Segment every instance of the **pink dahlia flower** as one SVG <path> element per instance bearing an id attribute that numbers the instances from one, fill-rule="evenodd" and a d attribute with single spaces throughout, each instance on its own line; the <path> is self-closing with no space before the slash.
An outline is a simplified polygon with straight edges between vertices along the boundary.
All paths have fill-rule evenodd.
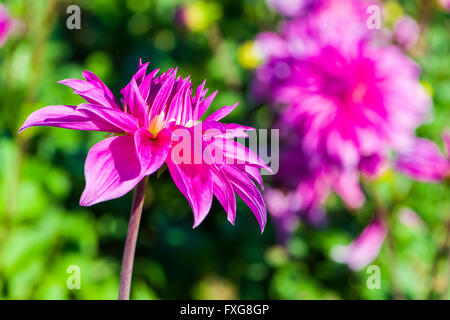
<path id="1" fill-rule="evenodd" d="M 204 83 L 197 88 L 193 97 L 190 78 L 176 77 L 176 69 L 157 76 L 158 69 L 146 74 L 148 63 L 141 62 L 137 72 L 126 87 L 121 90 L 122 98 L 120 104 L 105 84 L 95 75 L 87 70 L 83 74 L 85 80 L 69 79 L 59 82 L 74 89 L 74 92 L 84 98 L 88 102 L 77 106 L 63 105 L 48 106 L 34 112 L 27 118 L 20 131 L 33 126 L 50 126 L 72 129 L 110 132 L 114 135 L 101 141 L 90 149 L 85 164 L 86 185 L 80 200 L 80 205 L 88 206 L 104 201 L 120 197 L 135 187 L 144 177 L 152 174 L 166 163 L 174 182 L 192 207 L 195 227 L 201 223 L 208 213 L 215 195 L 226 211 L 230 222 L 234 224 L 236 213 L 235 192 L 246 203 L 256 216 L 262 232 L 266 222 L 266 208 L 259 190 L 255 185 L 254 181 L 263 187 L 259 168 L 270 169 L 255 153 L 230 138 L 246 136 L 245 131 L 253 128 L 218 122 L 231 112 L 237 105 L 223 107 L 209 116 L 202 123 L 201 118 L 212 102 L 217 92 L 207 97 Z"/>
<path id="2" fill-rule="evenodd" d="M 440 182 L 444 179 L 450 176 L 450 131 L 443 133 L 443 138 L 447 155 L 446 157 L 441 153 L 438 146 L 434 143 L 426 139 L 417 139 L 414 144 L 410 149 L 400 153 L 396 161 L 397 170 L 413 178 L 413 179 L 425 182 Z"/>
<path id="3" fill-rule="evenodd" d="M 418 81 L 420 71 L 416 64 L 394 46 L 376 47 L 364 39 L 356 37 L 350 46 L 332 45 L 327 41 L 323 45 L 318 39 L 310 52 L 307 50 L 297 57 L 289 53 L 289 49 L 272 50 L 266 54 L 269 58 L 265 64 L 257 70 L 255 88 L 257 95 L 268 100 L 280 116 L 274 127 L 282 128 L 285 134 L 280 166 L 279 179 L 281 184 L 286 187 L 286 181 L 292 181 L 288 188 L 301 185 L 304 181 L 327 180 L 327 185 L 337 191 L 350 207 L 357 208 L 363 204 L 365 198 L 359 188 L 359 171 L 373 176 L 379 173 L 392 150 L 400 151 L 405 150 L 414 144 L 415 136 L 414 131 L 423 121 L 431 105 L 430 99 Z M 279 37 L 277 41 L 281 41 L 288 48 L 291 40 Z M 283 168 L 299 167 L 299 170 L 286 169 L 283 175 Z M 302 193 L 304 198 L 309 197 L 309 193 Z"/>
<path id="4" fill-rule="evenodd" d="M 7 9 L 4 5 L 0 4 L 0 46 L 2 46 L 6 41 L 11 31 L 12 31 L 14 22 L 12 18 L 11 18 Z"/>
<path id="5" fill-rule="evenodd" d="M 367 27 L 368 5 L 380 5 L 375 1 L 351 0 L 327 0 L 321 2 L 306 16 L 284 22 L 279 33 L 265 32 L 257 37 L 256 44 L 265 60 L 256 72 L 253 88 L 255 97 L 269 103 L 277 117 L 274 127 L 280 129 L 280 170 L 274 178 L 274 188 L 265 193 L 265 198 L 283 241 L 300 218 L 315 226 L 324 224 L 325 214 L 322 206 L 328 195 L 334 190 L 351 210 L 359 208 L 365 203 L 365 197 L 360 185 L 360 174 L 371 176 L 379 175 L 391 160 L 391 152 L 404 153 L 416 144 L 415 129 L 423 122 L 431 107 L 431 99 L 419 83 L 420 68 L 397 47 L 382 38 L 381 30 L 372 30 Z M 386 227 L 376 220 L 345 252 L 341 251 L 340 259 L 354 269 L 360 268 L 375 258 L 383 242 Z"/>

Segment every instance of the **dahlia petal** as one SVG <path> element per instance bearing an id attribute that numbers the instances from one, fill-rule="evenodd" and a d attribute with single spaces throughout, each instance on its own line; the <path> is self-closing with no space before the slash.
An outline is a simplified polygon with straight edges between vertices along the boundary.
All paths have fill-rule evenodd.
<path id="1" fill-rule="evenodd" d="M 166 161 L 170 173 L 176 185 L 180 191 L 187 199 L 193 211 L 194 219 L 194 223 L 193 228 L 197 227 L 204 219 L 208 213 L 211 207 L 213 198 L 213 188 L 212 175 L 208 167 L 202 164 L 200 165 L 192 164 L 188 165 L 184 164 L 179 165 L 173 162 L 170 155 L 169 156 Z"/>
<path id="2" fill-rule="evenodd" d="M 57 82 L 64 85 L 65 85 L 75 90 L 74 94 L 75 93 L 79 95 L 85 99 L 88 103 L 96 104 L 115 109 L 120 109 L 120 107 L 112 92 L 110 90 L 96 75 L 88 71 L 84 71 L 83 75 L 86 81 L 77 79 L 68 79 Z"/>
<path id="3" fill-rule="evenodd" d="M 149 64 L 148 62 L 144 63 L 143 64 L 141 58 L 140 60 L 138 69 L 136 73 L 133 77 L 135 80 L 137 85 L 140 86 L 145 78 L 147 70 Z"/>
<path id="4" fill-rule="evenodd" d="M 130 114 L 136 118 L 142 126 L 146 127 L 148 124 L 148 115 L 147 104 L 142 96 L 136 81 L 134 77 L 133 77 L 130 82 L 126 87 L 121 90 L 121 92 L 124 98 L 124 103 L 129 109 Z"/>
<path id="5" fill-rule="evenodd" d="M 89 82 L 84 80 L 76 79 L 67 79 L 57 82 L 59 83 L 67 86 L 75 90 L 76 91 L 82 92 L 97 88 L 96 87 L 96 86 Z"/>
<path id="6" fill-rule="evenodd" d="M 438 146 L 431 141 L 418 138 L 411 149 L 404 153 L 399 154 L 396 163 L 397 170 L 410 177 L 419 181 L 430 182 L 440 182 L 450 170 L 450 165 L 447 159 L 441 153 Z"/>
<path id="7" fill-rule="evenodd" d="M 361 158 L 359 165 L 359 169 L 365 174 L 372 177 L 378 175 L 383 169 L 385 163 L 384 158 L 379 154 L 376 154 L 376 153 L 369 156 L 365 156 Z"/>
<path id="8" fill-rule="evenodd" d="M 140 162 L 143 175 L 149 175 L 153 173 L 159 169 L 164 163 L 167 157 L 170 148 L 171 138 L 171 131 L 167 129 L 160 131 L 156 139 L 153 140 L 151 134 L 148 130 L 144 128 L 140 128 L 134 135 L 135 139 L 136 151 Z"/>
<path id="9" fill-rule="evenodd" d="M 218 91 L 216 91 L 202 101 L 200 101 L 197 109 L 198 113 L 197 114 L 197 118 L 193 118 L 196 120 L 199 120 L 204 114 L 211 104 L 214 99 L 218 93 Z"/>
<path id="10" fill-rule="evenodd" d="M 146 101 L 147 101 L 151 88 L 154 75 L 155 74 L 150 74 L 146 76 L 142 82 L 139 86 L 139 90 L 141 95 L 145 102 Z"/>
<path id="11" fill-rule="evenodd" d="M 123 130 L 100 117 L 94 114 L 88 115 L 85 113 L 78 110 L 76 106 L 60 105 L 56 105 L 54 106 L 48 106 L 37 110 L 28 116 L 21 128 L 20 128 L 19 133 L 28 128 L 34 126 L 47 126 L 56 127 L 79 130 L 103 131 L 106 132 L 122 133 Z"/>
<path id="12" fill-rule="evenodd" d="M 263 232 L 267 221 L 267 216 L 266 207 L 263 199 L 258 189 L 254 184 L 250 178 L 244 174 L 239 170 L 230 165 L 226 166 L 223 166 L 223 170 L 233 186 L 233 189 L 244 202 L 248 206 L 255 216 L 260 226 L 261 232 Z"/>
<path id="13" fill-rule="evenodd" d="M 164 81 L 156 95 L 153 101 L 150 111 L 150 119 L 159 114 L 163 111 L 171 92 L 176 78 L 176 74 L 177 70 L 176 69 L 172 72 L 169 71 L 160 77 L 166 76 L 164 77 L 168 79 L 161 78 L 165 80 Z"/>
<path id="14" fill-rule="evenodd" d="M 218 136 L 222 138 L 228 139 L 239 138 L 246 138 L 249 136 L 245 131 L 256 130 L 253 128 L 236 124 L 228 124 L 222 123 L 215 121 L 206 120 L 193 127 L 197 128 L 201 127 L 203 134 L 204 138 L 208 138 Z"/>
<path id="15" fill-rule="evenodd" d="M 200 123 L 195 126 L 194 127 L 195 130 L 201 130 L 203 138 L 206 139 L 216 136 L 225 134 L 226 132 L 226 126 L 223 124 L 219 122 L 213 121 L 205 121 Z"/>
<path id="16" fill-rule="evenodd" d="M 257 167 L 250 166 L 246 165 L 235 165 L 235 167 L 239 169 L 246 174 L 256 182 L 258 183 L 262 190 L 264 190 L 263 182 L 262 177 L 260 171 L 261 170 Z"/>
<path id="17" fill-rule="evenodd" d="M 234 105 L 230 106 L 225 106 L 216 111 L 210 115 L 204 120 L 206 121 L 218 121 L 222 119 L 232 112 L 237 106 L 240 103 L 235 103 Z"/>
<path id="18" fill-rule="evenodd" d="M 383 244 L 387 231 L 385 224 L 380 219 L 376 219 L 371 222 L 355 240 L 349 246 L 337 246 L 332 249 L 332 257 L 335 261 L 345 263 L 353 270 L 361 270 L 373 261 L 377 256 Z"/>
<path id="19" fill-rule="evenodd" d="M 339 173 L 338 176 L 333 183 L 333 187 L 335 190 L 347 205 L 354 209 L 360 208 L 364 203 L 365 197 L 360 187 L 359 182 L 359 175 L 357 171 L 347 172 Z"/>
<path id="20" fill-rule="evenodd" d="M 181 124 L 187 123 L 188 121 L 192 119 L 192 113 L 191 96 L 190 83 L 188 78 L 183 80 L 177 80 L 178 82 L 176 93 L 171 100 L 170 106 L 167 111 L 167 119 L 174 119 L 176 123 Z"/>
<path id="21" fill-rule="evenodd" d="M 80 201 L 80 206 L 90 206 L 94 204 L 123 196 L 136 186 L 144 177 L 141 173 L 141 168 L 140 163 L 136 154 L 136 149 L 134 139 L 131 135 L 124 135 L 126 136 L 110 137 L 99 142 L 90 149 L 85 164 L 85 168 L 86 186 L 82 194 Z"/>
<path id="22" fill-rule="evenodd" d="M 198 86 L 196 90 L 196 93 L 192 100 L 193 114 L 193 116 L 194 120 L 198 120 L 200 119 L 202 114 L 201 115 L 199 114 L 200 110 L 199 109 L 201 100 L 202 101 L 208 90 L 209 89 L 204 89 L 206 82 L 206 80 L 204 80 L 201 85 Z"/>
<path id="23" fill-rule="evenodd" d="M 125 132 L 132 133 L 139 129 L 139 125 L 138 120 L 129 114 L 122 111 L 96 105 L 88 104 L 80 104 L 76 110 L 86 114 L 88 117 L 92 115 L 96 116 L 102 119 L 106 122 L 112 125 Z"/>
<path id="24" fill-rule="evenodd" d="M 183 104 L 184 106 L 182 114 L 182 123 L 186 123 L 192 120 L 193 120 L 193 112 L 191 98 L 192 91 L 190 87 L 190 83 L 188 79 L 187 81 L 183 91 L 184 95 L 184 99 Z"/>
<path id="25" fill-rule="evenodd" d="M 83 73 L 83 77 L 89 82 L 93 84 L 97 87 L 103 89 L 105 96 L 109 103 L 111 107 L 115 108 L 120 109 L 120 107 L 118 103 L 110 89 L 106 85 L 98 76 L 93 73 L 89 71 L 84 71 Z"/>
<path id="26" fill-rule="evenodd" d="M 225 210 L 227 214 L 227 218 L 230 223 L 234 225 L 235 221 L 236 213 L 236 200 L 234 192 L 233 187 L 226 177 L 221 171 L 217 170 L 212 170 L 213 186 L 213 190 L 214 194 L 221 204 Z"/>
<path id="27" fill-rule="evenodd" d="M 215 140 L 223 149 L 223 154 L 226 159 L 228 163 L 235 164 L 243 164 L 255 166 L 266 169 L 270 172 L 272 171 L 263 160 L 253 151 L 249 149 L 243 145 L 233 140 L 224 139 L 220 137 L 216 137 Z"/>

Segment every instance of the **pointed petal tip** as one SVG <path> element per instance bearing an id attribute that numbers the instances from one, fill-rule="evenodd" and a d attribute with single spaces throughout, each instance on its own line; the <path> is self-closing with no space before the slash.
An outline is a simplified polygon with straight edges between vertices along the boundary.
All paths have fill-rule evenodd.
<path id="1" fill-rule="evenodd" d="M 194 222 L 192 228 L 192 229 L 196 229 L 201 223 L 201 221 L 197 221 L 194 217 Z"/>
<path id="2" fill-rule="evenodd" d="M 83 193 L 80 199 L 79 204 L 80 206 L 84 207 L 88 207 L 94 204 L 94 203 L 91 202 L 93 201 L 89 201 L 85 199 L 84 194 L 85 193 Z"/>
<path id="3" fill-rule="evenodd" d="M 260 225 L 261 232 L 260 235 L 262 235 L 265 229 L 266 223 L 266 221 L 265 221 L 261 224 Z"/>
<path id="4" fill-rule="evenodd" d="M 79 205 L 83 207 L 89 207 L 102 201 L 96 201 L 96 198 L 88 197 L 88 195 L 85 188 L 83 191 L 79 201 Z"/>
<path id="5" fill-rule="evenodd" d="M 198 218 L 194 213 L 194 220 L 193 227 L 191 228 L 195 229 L 196 228 L 203 222 L 207 215 L 203 215 L 203 217 Z"/>
<path id="6" fill-rule="evenodd" d="M 235 221 L 232 217 L 228 216 L 227 219 L 234 227 L 235 225 Z"/>

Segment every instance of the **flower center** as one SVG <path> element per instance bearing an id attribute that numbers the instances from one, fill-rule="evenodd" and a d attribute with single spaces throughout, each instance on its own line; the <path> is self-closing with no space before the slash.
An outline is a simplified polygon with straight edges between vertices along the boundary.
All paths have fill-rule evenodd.
<path id="1" fill-rule="evenodd" d="M 166 113 L 162 112 L 161 113 L 150 120 L 148 128 L 149 132 L 153 135 L 154 138 L 156 138 L 158 134 L 164 127 L 166 122 L 165 119 L 165 114 Z"/>

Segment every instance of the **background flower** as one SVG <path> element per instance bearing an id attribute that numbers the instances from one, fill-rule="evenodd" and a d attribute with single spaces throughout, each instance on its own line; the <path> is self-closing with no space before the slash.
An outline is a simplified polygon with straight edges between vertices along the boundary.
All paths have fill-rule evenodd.
<path id="1" fill-rule="evenodd" d="M 256 97 L 269 103 L 277 115 L 274 127 L 281 129 L 283 140 L 279 175 L 274 179 L 279 192 L 290 198 L 295 194 L 300 204 L 296 207 L 289 206 L 289 210 L 269 204 L 269 208 L 279 223 L 279 233 L 285 234 L 293 230 L 283 221 L 296 221 L 296 216 L 314 225 L 322 224 L 326 216 L 321 208 L 324 204 L 331 191 L 335 191 L 350 210 L 360 209 L 365 202 L 366 197 L 360 184 L 360 173 L 372 178 L 380 175 L 393 160 L 392 152 L 404 153 L 419 141 L 415 135 L 415 129 L 425 121 L 430 111 L 431 99 L 419 81 L 420 69 L 401 49 L 389 43 L 381 42 L 376 30 L 371 30 L 366 24 L 368 18 L 367 7 L 373 5 L 382 6 L 372 1 L 330 1 L 321 2 L 307 15 L 284 22 L 278 34 L 265 32 L 255 38 L 266 62 L 255 71 L 254 92 Z M 410 48 L 418 42 L 419 26 L 412 18 L 396 23 L 396 39 L 402 46 Z M 340 260 L 347 263 L 352 269 L 361 269 L 377 256 L 384 237 L 376 237 L 377 241 L 367 241 L 367 246 L 373 246 L 367 256 L 362 257 L 355 246 L 355 257 L 350 253 Z M 430 158 L 425 152 L 410 157 L 426 163 L 434 163 L 433 167 L 425 166 L 422 170 L 422 176 L 442 176 L 447 170 L 447 160 L 436 163 L 437 157 Z M 411 160 L 400 159 L 399 165 L 412 171 Z M 269 199 L 276 193 L 272 190 Z M 362 251 L 367 251 L 364 244 Z"/>

